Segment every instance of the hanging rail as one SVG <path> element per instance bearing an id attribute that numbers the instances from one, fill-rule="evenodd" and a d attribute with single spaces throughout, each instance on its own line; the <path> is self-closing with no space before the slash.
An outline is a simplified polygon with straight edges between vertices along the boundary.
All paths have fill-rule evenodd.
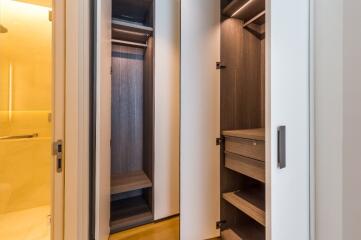
<path id="1" fill-rule="evenodd" d="M 246 27 L 247 26 L 258 19 L 265 15 L 266 11 L 265 10 L 263 11 L 262 12 L 258 14 L 254 17 L 245 23 L 244 22 L 243 27 Z"/>
<path id="2" fill-rule="evenodd" d="M 128 41 L 118 40 L 116 39 L 112 39 L 112 43 L 121 44 L 131 46 L 133 46 L 147 48 L 147 44 L 140 43 Z"/>

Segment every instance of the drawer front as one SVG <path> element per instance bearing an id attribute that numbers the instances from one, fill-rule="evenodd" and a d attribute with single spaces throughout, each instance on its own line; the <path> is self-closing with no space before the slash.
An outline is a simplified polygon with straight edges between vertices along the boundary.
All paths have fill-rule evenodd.
<path id="1" fill-rule="evenodd" d="M 247 157 L 262 161 L 265 161 L 265 145 L 264 141 L 253 140 L 251 139 L 238 138 L 230 137 L 226 137 L 225 146 L 225 150 L 228 152 L 238 154 Z"/>
<path id="2" fill-rule="evenodd" d="M 262 161 L 260 161 L 245 157 L 235 154 L 226 152 L 225 155 L 225 167 L 232 170 L 252 178 L 264 183 L 265 181 L 265 163 Z"/>

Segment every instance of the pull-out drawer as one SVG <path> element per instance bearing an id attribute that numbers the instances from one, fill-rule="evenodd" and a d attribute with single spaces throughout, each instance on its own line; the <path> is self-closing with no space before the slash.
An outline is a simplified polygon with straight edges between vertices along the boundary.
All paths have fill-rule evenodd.
<path id="1" fill-rule="evenodd" d="M 251 139 L 226 136 L 225 143 L 225 148 L 226 152 L 234 153 L 239 155 L 258 160 L 263 161 L 265 161 L 265 145 L 264 141 Z"/>
<path id="2" fill-rule="evenodd" d="M 225 167 L 234 171 L 235 171 L 252 178 L 264 183 L 265 181 L 265 163 L 262 161 L 257 160 L 241 156 L 237 154 L 226 152 L 225 155 Z"/>

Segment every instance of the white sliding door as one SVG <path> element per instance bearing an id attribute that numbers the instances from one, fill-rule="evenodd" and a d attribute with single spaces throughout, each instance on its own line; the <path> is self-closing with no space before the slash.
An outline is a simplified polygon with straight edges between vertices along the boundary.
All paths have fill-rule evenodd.
<path id="1" fill-rule="evenodd" d="M 215 225 L 219 218 L 220 195 L 219 178 L 219 161 L 220 147 L 216 145 L 216 140 L 219 136 L 220 120 L 220 72 L 216 68 L 216 62 L 220 60 L 220 0 L 181 0 L 181 148 L 181 198 L 180 202 L 181 222 L 181 240 L 193 240 L 208 239 L 219 235 Z"/>
<path id="2" fill-rule="evenodd" d="M 96 184 L 95 189 L 96 193 L 95 204 L 95 236 L 96 240 L 104 240 L 108 239 L 110 228 L 109 230 L 110 212 L 110 178 L 111 160 L 110 156 L 111 120 L 111 36 L 111 0 L 97 0 L 97 17 L 96 15 L 97 32 L 96 43 L 97 41 L 96 56 L 96 63 L 97 67 L 96 84 L 97 93 L 96 106 L 96 159 Z"/>
<path id="3" fill-rule="evenodd" d="M 304 240 L 309 239 L 309 133 L 309 34 L 309 0 L 293 0 L 289 1 L 275 0 L 267 0 L 267 42 L 266 49 L 267 75 L 266 79 L 267 91 L 266 95 L 267 107 L 266 132 L 267 152 L 267 179 L 268 183 L 267 194 L 268 227 L 267 232 L 268 239 L 279 240 Z M 278 164 L 277 128 L 282 125 L 286 127 L 286 136 L 285 140 L 286 148 L 286 163 L 285 168 L 279 169 Z"/>

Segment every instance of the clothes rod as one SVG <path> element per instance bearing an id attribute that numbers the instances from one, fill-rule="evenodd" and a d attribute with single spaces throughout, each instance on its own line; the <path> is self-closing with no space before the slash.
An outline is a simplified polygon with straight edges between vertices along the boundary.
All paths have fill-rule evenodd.
<path id="1" fill-rule="evenodd" d="M 265 15 L 266 11 L 265 10 L 263 11 L 262 12 L 258 14 L 254 17 L 245 23 L 244 22 L 243 27 L 245 27 L 261 17 Z"/>
<path id="2" fill-rule="evenodd" d="M 112 39 L 112 43 L 122 44 L 124 45 L 133 46 L 147 48 L 147 44 L 139 43 L 128 41 L 119 40 L 115 39 Z"/>

